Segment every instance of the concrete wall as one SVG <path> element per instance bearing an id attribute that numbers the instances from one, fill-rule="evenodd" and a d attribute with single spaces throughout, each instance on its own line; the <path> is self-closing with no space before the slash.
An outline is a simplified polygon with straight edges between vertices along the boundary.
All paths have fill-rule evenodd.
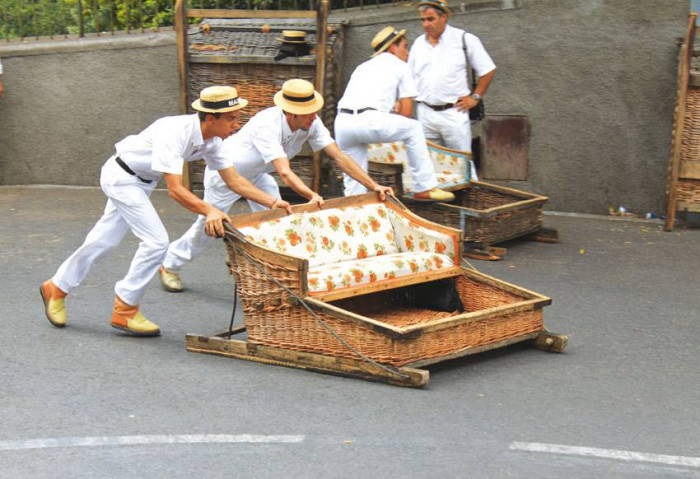
<path id="1" fill-rule="evenodd" d="M 674 40 L 684 35 L 688 9 L 688 0 L 466 0 L 450 22 L 480 36 L 498 66 L 498 74 L 487 96 L 487 113 L 526 113 L 531 119 L 530 180 L 509 184 L 550 196 L 549 210 L 606 214 L 608 205 L 624 205 L 637 212 L 662 211 L 674 100 L 678 49 Z M 30 54 L 31 46 L 0 46 L 5 70 L 6 97 L 0 101 L 0 184 L 65 184 L 96 185 L 100 166 L 112 150 L 114 143 L 128 134 L 137 132 L 159 116 L 177 113 L 178 87 L 175 42 L 171 34 L 135 39 L 109 39 L 82 41 L 76 46 Z M 347 31 L 344 66 L 345 79 L 370 53 L 369 40 L 385 24 L 407 29 L 411 40 L 422 32 L 415 11 L 404 6 L 335 13 L 334 18 L 350 21 Z"/>
<path id="2" fill-rule="evenodd" d="M 174 33 L 152 35 L 112 37 L 39 43 L 9 44 L 0 47 L 0 56 L 3 60 L 5 95 L 0 101 L 0 185 L 23 184 L 98 185 L 100 168 L 113 151 L 115 143 L 127 135 L 138 132 L 160 116 L 178 114 L 178 90 L 179 86 Z"/>

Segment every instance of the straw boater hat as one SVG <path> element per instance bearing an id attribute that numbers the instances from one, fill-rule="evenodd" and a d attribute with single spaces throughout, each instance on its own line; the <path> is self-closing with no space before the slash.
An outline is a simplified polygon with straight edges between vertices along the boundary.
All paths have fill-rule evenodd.
<path id="1" fill-rule="evenodd" d="M 296 57 L 309 55 L 311 46 L 306 41 L 306 31 L 284 30 L 281 37 L 275 38 L 281 43 L 278 54 L 275 58 L 275 61 L 279 61 L 287 57 Z"/>
<path id="2" fill-rule="evenodd" d="M 423 6 L 430 6 L 434 8 L 438 9 L 444 12 L 449 16 L 452 13 L 448 5 L 448 0 L 424 0 L 417 4 L 416 8 L 419 8 Z"/>
<path id="3" fill-rule="evenodd" d="M 402 38 L 406 31 L 405 29 L 400 31 L 397 30 L 393 27 L 389 26 L 381 30 L 372 40 L 371 45 L 375 52 L 372 56 L 375 56 L 385 51 L 392 44 Z"/>
<path id="4" fill-rule="evenodd" d="M 283 37 L 278 37 L 275 39 L 283 43 L 306 43 L 306 32 L 302 31 L 284 30 L 282 33 Z"/>
<path id="5" fill-rule="evenodd" d="M 239 110 L 247 105 L 248 101 L 239 97 L 236 88 L 228 86 L 213 86 L 203 89 L 200 93 L 200 98 L 196 100 L 192 103 L 192 108 L 198 111 L 210 113 L 221 113 Z"/>
<path id="6" fill-rule="evenodd" d="M 285 82 L 281 90 L 274 95 L 274 103 L 284 111 L 293 114 L 298 114 L 303 115 L 317 112 L 324 106 L 324 100 L 321 94 L 315 90 L 313 85 L 308 81 L 301 79 L 293 79 Z"/>

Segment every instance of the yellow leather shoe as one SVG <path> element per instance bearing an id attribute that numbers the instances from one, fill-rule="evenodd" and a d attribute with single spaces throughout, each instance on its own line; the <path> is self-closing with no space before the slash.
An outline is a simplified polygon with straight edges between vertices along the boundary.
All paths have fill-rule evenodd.
<path id="1" fill-rule="evenodd" d="M 47 280 L 40 286 L 40 293 L 44 303 L 46 316 L 50 323 L 56 327 L 63 328 L 66 323 L 66 313 L 64 303 L 65 293 L 58 288 L 51 280 Z"/>
<path id="2" fill-rule="evenodd" d="M 151 337 L 160 335 L 160 331 L 158 325 L 146 319 L 140 311 L 138 305 L 134 306 L 129 305 L 116 296 L 111 323 L 113 327 L 121 330 L 135 336 Z"/>
<path id="3" fill-rule="evenodd" d="M 161 266 L 158 271 L 160 277 L 161 283 L 166 290 L 170 292 L 180 292 L 184 289 L 180 275 L 176 272 L 167 270 L 165 267 Z"/>
<path id="4" fill-rule="evenodd" d="M 430 190 L 423 192 L 415 193 L 409 197 L 417 201 L 434 202 L 448 202 L 452 201 L 456 198 L 453 193 L 440 189 L 436 187 Z"/>

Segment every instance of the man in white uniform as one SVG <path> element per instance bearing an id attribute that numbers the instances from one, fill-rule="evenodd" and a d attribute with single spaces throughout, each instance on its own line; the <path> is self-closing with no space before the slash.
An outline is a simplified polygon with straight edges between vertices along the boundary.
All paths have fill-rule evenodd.
<path id="1" fill-rule="evenodd" d="M 247 101 L 239 98 L 235 88 L 220 86 L 204 89 L 192 106 L 200 114 L 166 117 L 158 120 L 137 135 L 129 136 L 115 145 L 117 153 L 109 158 L 102 168 L 100 184 L 108 199 L 103 215 L 88 234 L 84 242 L 59 268 L 53 277 L 42 284 L 40 290 L 48 320 L 58 328 L 66 325 L 65 297 L 82 282 L 95 262 L 117 246 L 128 230 L 141 240 L 127 275 L 115 285 L 116 296 L 111 322 L 112 326 L 137 336 L 156 336 L 160 334 L 159 326 L 144 317 L 138 306 L 149 282 L 156 273 L 166 254 L 169 242 L 166 230 L 149 198 L 159 178 L 163 175 L 170 196 L 187 209 L 204 216 L 206 233 L 212 236 L 224 235 L 223 221 L 230 220 L 225 213 L 195 196 L 182 183 L 183 162 L 203 158 L 211 169 L 216 170 L 228 187 L 245 197 L 265 205 L 291 210 L 289 204 L 259 190 L 235 171 L 229 159 L 220 154 L 222 140 L 234 132 L 238 124 L 238 110 L 246 105 Z"/>
<path id="2" fill-rule="evenodd" d="M 407 42 L 404 36 L 405 30 L 398 31 L 392 27 L 386 27 L 375 36 L 371 43 L 374 50 L 373 58 L 359 65 L 352 74 L 343 96 L 339 102 L 339 113 L 335 121 L 335 131 L 339 147 L 356 161 L 366 172 L 368 167 L 368 143 L 404 141 L 406 147 L 409 166 L 416 193 L 412 195 L 414 199 L 425 201 L 452 201 L 454 194 L 438 189 L 434 170 L 420 123 L 410 118 L 412 111 L 412 99 L 417 93 L 406 61 L 408 54 Z M 365 193 L 364 186 L 345 174 L 344 183 L 346 196 Z M 397 114 L 391 113 L 398 101 Z"/>
<path id="3" fill-rule="evenodd" d="M 477 36 L 446 24 L 450 13 L 446 0 L 428 0 L 418 4 L 421 20 L 425 33 L 415 40 L 410 50 L 409 65 L 418 90 L 416 114 L 417 118 L 423 126 L 426 138 L 449 148 L 468 152 L 472 150 L 472 140 L 469 110 L 482 100 L 495 74 L 496 66 Z M 467 77 L 466 57 L 478 76 L 476 87 L 472 93 Z M 473 178 L 476 171 L 472 171 Z"/>
<path id="4" fill-rule="evenodd" d="M 373 180 L 349 157 L 340 150 L 316 113 L 323 107 L 324 100 L 309 81 L 299 79 L 286 81 L 274 98 L 275 106 L 261 111 L 252 117 L 238 133 L 224 141 L 223 154 L 232 160 L 237 171 L 259 188 L 275 198 L 280 198 L 279 186 L 269 173 L 276 171 L 284 182 L 297 193 L 311 202 L 323 203 L 322 197 L 312 190 L 295 174 L 290 166 L 290 160 L 296 156 L 307 140 L 314 152 L 322 150 L 332 158 L 342 170 L 370 190 L 379 192 L 382 198 L 392 193 L 391 188 L 379 185 Z M 172 243 L 168 249 L 168 253 L 159 271 L 162 284 L 167 291 L 176 292 L 182 291 L 183 285 L 179 272 L 184 264 L 198 256 L 211 241 L 204 233 L 205 218 L 201 215 L 184 235 Z M 228 211 L 241 196 L 229 189 L 216 172 L 207 167 L 204 178 L 204 200 L 223 211 Z M 257 212 L 268 207 L 249 200 L 250 209 Z"/>

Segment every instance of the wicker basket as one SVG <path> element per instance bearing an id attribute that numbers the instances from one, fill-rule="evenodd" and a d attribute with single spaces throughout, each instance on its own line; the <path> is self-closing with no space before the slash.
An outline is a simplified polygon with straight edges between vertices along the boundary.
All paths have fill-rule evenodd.
<path id="1" fill-rule="evenodd" d="M 274 60 L 280 44 L 276 39 L 283 29 L 307 30 L 307 40 L 312 48 L 316 49 L 315 23 L 305 22 L 276 24 L 274 19 L 264 20 L 272 26 L 270 32 L 252 31 L 258 23 L 260 28 L 263 23 L 247 20 L 207 19 L 202 22 L 209 25 L 208 34 L 201 31 L 191 33 L 188 38 L 188 84 L 187 89 L 188 105 L 198 98 L 198 94 L 203 88 L 214 85 L 231 85 L 237 88 L 241 97 L 249 101 L 248 106 L 240 111 L 240 121 L 241 125 L 258 112 L 273 105 L 273 97 L 285 81 L 292 78 L 299 78 L 314 82 L 316 73 L 316 59 L 314 55 L 298 57 L 288 57 L 280 61 Z M 320 115 L 326 126 L 331 129 L 341 89 L 341 73 L 343 38 L 343 31 L 341 25 L 332 25 L 328 40 L 324 93 L 325 105 Z M 295 172 L 309 186 L 315 181 L 312 157 L 300 155 L 294 159 Z M 193 190 L 202 189 L 204 161 L 190 163 L 190 183 Z"/>
<path id="2" fill-rule="evenodd" d="M 695 166 L 700 154 L 700 137 L 697 133 L 700 129 L 700 88 L 689 86 L 686 99 L 685 120 L 682 132 L 679 172 L 679 177 L 676 187 L 677 210 L 696 212 L 700 209 L 700 179 Z"/>
<path id="3" fill-rule="evenodd" d="M 292 350 L 311 352 L 335 357 L 356 358 L 355 353 L 333 335 L 299 300 L 304 301 L 328 327 L 359 352 L 377 361 L 398 366 L 428 360 L 436 361 L 469 349 L 518 339 L 543 331 L 542 308 L 551 302 L 549 298 L 503 282 L 475 271 L 457 267 L 416 279 L 409 276 L 397 277 L 395 281 L 359 284 L 348 290 L 328 291 L 321 294 L 310 292 L 307 285 L 308 259 L 284 254 L 246 239 L 240 231 L 234 229 L 225 238 L 230 267 L 242 303 L 248 343 Z M 414 298 L 427 284 L 438 280 L 453 283 L 465 309 L 463 313 L 439 311 L 424 309 L 432 306 L 410 306 L 403 288 L 410 287 Z M 454 235 L 453 240 L 458 249 L 456 256 L 461 257 L 460 231 L 427 222 L 411 213 L 401 204 L 392 200 L 387 206 L 414 221 L 417 226 Z M 283 213 L 277 210 L 232 216 L 232 228 L 242 228 L 268 221 L 276 221 Z M 376 193 L 328 200 L 325 206 L 329 208 L 345 208 L 380 202 Z M 314 207 L 310 205 L 298 205 L 293 208 L 296 213 L 313 213 Z M 445 285 L 435 285 L 442 291 Z"/>
<path id="4" fill-rule="evenodd" d="M 463 230 L 465 242 L 478 243 L 484 246 L 494 244 L 535 232 L 542 228 L 543 215 L 542 209 L 547 197 L 483 182 L 471 181 L 466 189 L 453 191 L 456 197 L 453 203 L 420 203 L 406 204 L 413 212 L 434 222 Z"/>
<path id="5" fill-rule="evenodd" d="M 379 292 L 359 297 L 328 303 L 307 299 L 319 316 L 337 335 L 365 356 L 382 363 L 400 366 L 431 359 L 446 357 L 464 350 L 501 342 L 544 330 L 542 308 L 551 302 L 549 298 L 517 288 L 477 272 L 464 269 L 462 276 L 454 279 L 456 288 L 465 307 L 465 313 L 457 314 L 407 307 L 392 300 L 391 292 Z M 336 338 L 294 298 L 269 280 L 245 258 L 230 249 L 231 269 L 240 293 L 249 343 L 340 357 L 357 359 L 356 355 Z M 291 269 L 263 262 L 267 270 L 281 283 L 298 292 L 299 279 Z"/>

